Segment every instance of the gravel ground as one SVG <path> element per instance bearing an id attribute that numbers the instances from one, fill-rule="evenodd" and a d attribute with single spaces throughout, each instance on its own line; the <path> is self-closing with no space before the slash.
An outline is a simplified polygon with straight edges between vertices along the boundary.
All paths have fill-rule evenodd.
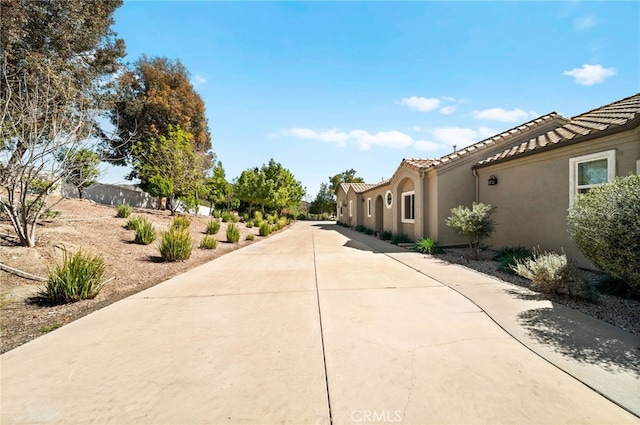
<path id="1" fill-rule="evenodd" d="M 563 296 L 535 292 L 536 295 L 569 307 L 640 336 L 640 301 L 635 299 L 628 299 L 601 294 L 597 302 L 590 302 Z M 533 284 L 527 279 L 496 270 L 497 263 L 491 260 L 495 252 L 487 250 L 480 253 L 480 261 L 469 260 L 468 249 L 456 248 L 448 248 L 445 254 L 438 254 L 437 258 L 451 263 L 455 263 L 484 274 L 489 275 L 510 283 L 533 290 Z M 584 279 L 595 281 L 600 275 L 593 272 L 581 270 Z"/>

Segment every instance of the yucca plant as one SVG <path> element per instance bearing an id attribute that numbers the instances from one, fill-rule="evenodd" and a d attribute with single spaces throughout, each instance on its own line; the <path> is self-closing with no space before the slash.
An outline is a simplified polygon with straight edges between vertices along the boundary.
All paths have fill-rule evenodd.
<path id="1" fill-rule="evenodd" d="M 117 211 L 117 217 L 122 218 L 128 218 L 130 215 L 132 211 L 131 207 L 127 204 L 122 204 L 118 206 Z"/>
<path id="2" fill-rule="evenodd" d="M 220 227 L 221 226 L 219 221 L 217 220 L 210 220 L 207 224 L 205 232 L 208 235 L 215 235 L 219 231 Z"/>
<path id="3" fill-rule="evenodd" d="M 190 227 L 190 220 L 185 216 L 180 215 L 173 218 L 171 225 L 171 228 L 178 229 L 178 230 L 187 229 Z"/>
<path id="4" fill-rule="evenodd" d="M 181 229 L 171 228 L 168 232 L 163 232 L 160 240 L 158 244 L 158 248 L 161 256 L 165 261 L 180 261 L 188 259 L 190 256 L 193 248 L 192 244 L 193 242 L 189 231 L 185 229 Z"/>
<path id="5" fill-rule="evenodd" d="M 215 249 L 217 246 L 217 241 L 215 237 L 211 235 L 205 235 L 205 236 L 202 240 L 200 246 L 200 248 L 207 249 Z"/>
<path id="6" fill-rule="evenodd" d="M 226 232 L 227 240 L 232 243 L 236 243 L 238 242 L 240 237 L 240 233 L 238 228 L 235 224 L 231 223 L 228 223 Z"/>
<path id="7" fill-rule="evenodd" d="M 138 216 L 134 216 L 134 217 L 129 218 L 124 227 L 125 229 L 130 230 L 136 230 L 140 224 L 142 220 L 142 217 Z"/>
<path id="8" fill-rule="evenodd" d="M 98 254 L 92 254 L 83 250 L 80 250 L 70 256 L 65 250 L 62 263 L 58 263 L 51 269 L 47 272 L 47 281 L 43 291 L 43 295 L 50 304 L 61 304 L 78 301 L 84 299 L 91 299 L 98 295 L 104 284 L 105 278 L 105 265 L 103 257 Z"/>
<path id="9" fill-rule="evenodd" d="M 439 242 L 431 238 L 427 238 L 417 241 L 415 247 L 416 251 L 425 254 L 437 254 L 444 253 L 444 251 L 440 245 Z"/>
<path id="10" fill-rule="evenodd" d="M 267 236 L 271 233 L 271 229 L 269 224 L 266 222 L 262 222 L 259 227 L 259 235 L 262 236 Z"/>
<path id="11" fill-rule="evenodd" d="M 157 234 L 155 229 L 153 225 L 150 221 L 143 217 L 138 223 L 135 230 L 136 232 L 134 240 L 135 243 L 144 245 L 148 245 L 156 240 Z"/>

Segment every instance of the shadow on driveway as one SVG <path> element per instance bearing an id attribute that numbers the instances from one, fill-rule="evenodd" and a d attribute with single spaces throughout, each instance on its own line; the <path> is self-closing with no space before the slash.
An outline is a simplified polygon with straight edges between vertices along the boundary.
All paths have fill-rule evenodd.
<path id="1" fill-rule="evenodd" d="M 555 307 L 529 310 L 518 314 L 518 320 L 527 329 L 532 338 L 542 344 L 551 347 L 556 351 L 579 362 L 596 365 L 608 371 L 630 373 L 638 375 L 640 370 L 640 340 L 630 348 L 622 341 L 612 338 L 603 338 L 601 333 L 586 326 L 586 322 L 573 320 L 564 308 L 559 313 Z"/>

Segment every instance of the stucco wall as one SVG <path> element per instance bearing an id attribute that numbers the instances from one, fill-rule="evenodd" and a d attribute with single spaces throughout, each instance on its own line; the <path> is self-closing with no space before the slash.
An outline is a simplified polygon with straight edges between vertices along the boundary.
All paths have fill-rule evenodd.
<path id="1" fill-rule="evenodd" d="M 101 204 L 112 205 L 119 205 L 126 203 L 133 207 L 157 209 L 157 198 L 153 197 L 139 189 L 134 187 L 127 187 L 97 183 L 93 186 L 89 187 L 84 190 L 84 198 L 89 199 Z M 78 198 L 78 191 L 74 186 L 67 184 L 62 184 L 59 192 L 62 196 L 72 198 Z"/>
<path id="2" fill-rule="evenodd" d="M 591 267 L 590 263 L 584 258 L 569 237 L 566 217 L 569 206 L 569 158 L 616 149 L 616 176 L 624 176 L 636 171 L 636 161 L 640 159 L 640 127 L 630 131 L 541 153 L 478 169 L 480 179 L 479 194 L 481 202 L 495 205 L 497 209 L 494 215 L 497 225 L 494 236 L 487 242 L 495 248 L 500 248 L 506 245 L 523 245 L 530 248 L 539 247 L 543 250 L 559 252 L 563 250 L 583 267 Z M 487 181 L 490 175 L 495 175 L 498 179 L 498 185 L 488 186 Z"/>

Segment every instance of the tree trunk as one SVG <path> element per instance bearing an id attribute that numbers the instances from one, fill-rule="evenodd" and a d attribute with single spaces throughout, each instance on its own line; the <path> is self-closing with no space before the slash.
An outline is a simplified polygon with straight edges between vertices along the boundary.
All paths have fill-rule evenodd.
<path id="1" fill-rule="evenodd" d="M 84 188 L 82 186 L 78 186 L 78 191 L 79 199 L 85 199 L 83 198 L 84 192 Z"/>

